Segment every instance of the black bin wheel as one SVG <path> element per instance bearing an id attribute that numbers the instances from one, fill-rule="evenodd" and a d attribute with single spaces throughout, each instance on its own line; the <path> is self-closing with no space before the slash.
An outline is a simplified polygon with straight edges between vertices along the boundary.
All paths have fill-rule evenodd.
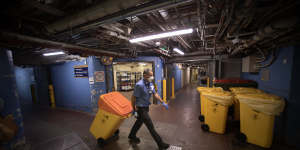
<path id="1" fill-rule="evenodd" d="M 209 126 L 206 124 L 202 124 L 201 126 L 202 130 L 207 132 L 208 130 L 209 132 Z"/>
<path id="2" fill-rule="evenodd" d="M 104 147 L 104 146 L 106 143 L 106 141 L 102 138 L 98 138 L 97 141 L 98 146 L 100 147 Z"/>
<path id="3" fill-rule="evenodd" d="M 120 130 L 118 129 L 114 132 L 114 136 L 119 136 Z"/>
<path id="4" fill-rule="evenodd" d="M 205 119 L 203 115 L 200 115 L 198 119 L 201 121 L 199 122 L 204 122 Z"/>
<path id="5" fill-rule="evenodd" d="M 235 135 L 235 138 L 232 139 L 232 141 L 233 145 L 244 146 L 245 146 L 245 145 L 247 141 L 247 136 L 244 134 L 240 132 Z"/>
<path id="6" fill-rule="evenodd" d="M 237 138 L 238 142 L 242 143 L 246 143 L 247 139 L 247 136 L 244 134 L 240 132 L 240 134 L 239 132 L 236 136 L 236 140 Z"/>

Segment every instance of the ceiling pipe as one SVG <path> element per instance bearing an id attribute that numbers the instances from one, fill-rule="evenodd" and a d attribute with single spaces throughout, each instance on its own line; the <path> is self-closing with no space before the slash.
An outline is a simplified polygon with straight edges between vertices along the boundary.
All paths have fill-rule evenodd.
<path id="1" fill-rule="evenodd" d="M 187 56 L 189 57 L 183 56 L 185 57 L 174 57 L 170 59 L 167 60 L 167 63 L 172 63 L 187 62 L 192 62 L 203 61 L 207 61 L 214 60 L 216 59 L 211 56 Z"/>
<path id="2" fill-rule="evenodd" d="M 94 28 L 98 28 L 97 27 L 102 24 L 115 22 L 120 20 L 125 19 L 131 16 L 136 16 L 146 14 L 160 9 L 164 9 L 175 6 L 192 1 L 190 0 L 157 0 L 142 4 L 138 5 L 142 0 L 107 0 L 91 8 L 89 8 L 73 15 L 65 18 L 59 21 L 53 23 L 45 27 L 51 33 L 62 33 L 66 31 L 72 30 L 73 34 L 74 33 L 87 30 Z"/>
<path id="3" fill-rule="evenodd" d="M 121 0 L 107 0 L 109 1 L 104 1 L 100 3 L 99 4 L 85 10 L 79 12 L 75 14 L 53 23 L 46 26 L 46 28 L 50 33 L 54 33 L 62 31 L 68 29 L 73 29 L 71 28 L 87 22 L 92 21 L 105 16 L 108 15 L 115 13 L 124 9 L 128 9 L 128 8 L 136 6 L 142 0 L 125 0 L 127 1 Z"/>
<path id="4" fill-rule="evenodd" d="M 107 51 L 99 49 L 89 48 L 71 44 L 60 42 L 52 41 L 38 38 L 9 32 L 4 31 L 0 31 L 0 43 L 6 44 L 9 43 L 14 43 L 14 47 L 16 43 L 21 45 L 26 43 L 27 44 L 38 47 L 38 46 L 48 48 L 55 48 L 64 50 L 72 52 L 88 54 L 88 55 L 103 56 L 103 55 L 107 56 L 111 56 L 122 57 L 126 56 L 125 54 L 114 52 Z"/>
<path id="5" fill-rule="evenodd" d="M 121 34 L 122 33 L 124 33 L 124 32 L 121 28 L 120 31 L 121 32 L 120 34 L 119 32 L 115 31 L 111 31 L 109 30 L 111 29 L 106 26 L 101 26 L 107 30 L 103 31 L 99 31 L 102 32 L 108 35 L 113 36 L 117 38 L 125 40 L 129 42 L 130 38 L 125 36 Z M 170 55 L 163 52 L 159 49 L 157 48 L 153 48 L 152 50 L 164 56 L 170 57 Z M 135 44 L 145 47 L 152 47 L 148 45 L 150 44 L 146 44 L 141 42 L 139 42 L 135 43 Z M 110 26 L 114 27 L 113 25 Z M 131 30 L 130 28 L 129 30 Z"/>
<path id="6" fill-rule="evenodd" d="M 161 25 L 158 20 L 154 15 L 148 15 L 148 16 L 153 23 L 157 26 L 163 31 L 167 31 L 169 29 L 173 29 L 168 25 Z M 173 39 L 180 43 L 184 48 L 190 51 L 190 50 L 192 47 L 180 36 L 175 36 Z M 161 19 L 161 21 L 165 24 L 166 24 L 165 19 L 161 16 L 162 21 Z M 160 13 L 159 14 L 160 16 Z"/>
<path id="7" fill-rule="evenodd" d="M 295 26 L 298 22 L 298 18 L 296 17 L 292 17 L 288 18 L 285 18 L 272 23 L 268 26 L 259 30 L 258 30 L 257 34 L 253 36 L 251 40 L 238 47 L 231 52 L 231 55 L 235 55 L 241 52 L 241 51 L 254 45 L 260 41 L 264 39 L 269 36 L 270 36 L 277 31 L 282 31 L 282 30 L 290 28 Z"/>
<path id="8" fill-rule="evenodd" d="M 238 32 L 236 32 L 244 19 L 247 19 L 249 12 L 251 9 L 251 5 L 252 5 L 254 1 L 252 0 L 245 0 L 243 6 L 242 4 L 242 8 L 240 8 L 236 11 L 234 15 L 235 15 L 234 21 L 233 22 L 231 26 L 228 31 L 229 34 L 234 34 L 235 32 L 238 34 Z"/>

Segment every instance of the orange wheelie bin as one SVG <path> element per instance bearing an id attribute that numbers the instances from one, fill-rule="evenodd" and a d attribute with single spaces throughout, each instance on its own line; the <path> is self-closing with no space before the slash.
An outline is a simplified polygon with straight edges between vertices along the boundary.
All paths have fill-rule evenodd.
<path id="1" fill-rule="evenodd" d="M 107 141 L 108 139 L 118 135 L 119 133 L 119 128 L 123 121 L 130 116 L 133 109 L 130 101 L 124 97 L 121 93 L 117 92 L 112 92 L 100 96 L 99 100 L 98 101 L 98 105 L 99 109 L 92 124 L 90 128 L 90 131 L 92 134 L 97 140 L 99 146 L 103 146 Z"/>

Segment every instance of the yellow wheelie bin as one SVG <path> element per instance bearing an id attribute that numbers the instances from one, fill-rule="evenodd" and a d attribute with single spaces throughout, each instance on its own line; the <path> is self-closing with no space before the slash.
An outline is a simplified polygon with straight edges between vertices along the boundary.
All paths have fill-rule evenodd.
<path id="1" fill-rule="evenodd" d="M 240 94 L 250 94 L 263 93 L 263 91 L 255 88 L 241 87 L 234 87 L 230 88 L 230 90 L 234 95 L 233 99 L 234 103 L 233 108 L 234 106 L 234 120 L 240 120 L 240 106 L 239 102 L 236 97 L 235 95 Z"/>
<path id="2" fill-rule="evenodd" d="M 275 115 L 279 115 L 284 109 L 285 103 L 283 99 L 277 96 L 269 94 L 263 93 L 257 94 L 239 94 L 236 96 L 240 103 L 240 126 L 241 126 L 240 130 L 241 132 L 238 137 L 241 142 L 246 142 L 260 146 L 266 148 L 270 148 L 272 144 Z"/>
<path id="3" fill-rule="evenodd" d="M 204 124 L 201 125 L 201 127 L 204 131 L 208 131 L 216 133 L 223 134 L 225 133 L 228 110 L 228 107 L 233 104 L 232 94 L 229 92 L 223 91 L 215 92 L 207 92 L 203 93 L 203 95 L 205 98 L 206 103 L 205 114 L 205 119 Z"/>
<path id="4" fill-rule="evenodd" d="M 220 87 L 213 88 L 207 87 L 198 87 L 197 90 L 200 94 L 200 110 L 201 108 L 200 113 L 199 120 L 202 122 L 204 122 L 205 118 L 205 111 L 206 107 L 205 103 L 206 105 L 205 96 L 204 98 L 203 93 L 208 92 L 215 92 L 215 91 L 219 92 L 224 90 Z"/>
<path id="5" fill-rule="evenodd" d="M 130 116 L 133 109 L 130 101 L 125 98 L 121 93 L 117 92 L 112 92 L 100 96 L 98 103 L 99 110 L 98 111 L 90 127 L 90 131 L 92 135 L 96 138 L 99 146 L 104 146 L 108 139 L 119 135 L 119 128 L 123 121 Z"/>

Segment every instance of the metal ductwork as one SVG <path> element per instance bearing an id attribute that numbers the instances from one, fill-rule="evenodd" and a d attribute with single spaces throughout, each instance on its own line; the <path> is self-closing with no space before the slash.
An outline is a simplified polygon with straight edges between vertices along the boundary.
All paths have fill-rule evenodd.
<path id="1" fill-rule="evenodd" d="M 107 0 L 91 8 L 82 11 L 74 15 L 70 16 L 46 26 L 46 29 L 51 33 L 56 33 L 65 31 L 69 30 L 80 27 L 84 26 L 85 30 L 93 26 L 97 26 L 104 23 L 109 23 L 117 21 L 132 16 L 140 15 L 148 13 L 159 9 L 166 8 L 178 5 L 184 3 L 192 1 L 190 0 L 157 0 L 142 4 L 140 4 L 146 0 Z"/>
<path id="2" fill-rule="evenodd" d="M 185 63 L 194 62 L 207 61 L 214 60 L 216 59 L 211 56 L 196 56 L 192 57 L 188 56 L 189 57 L 175 57 L 168 60 L 167 63 Z"/>
<path id="3" fill-rule="evenodd" d="M 63 31 L 68 29 L 72 29 L 72 27 L 76 27 L 77 26 L 97 19 L 115 13 L 124 9 L 128 9 L 128 8 L 136 6 L 142 0 L 107 0 L 95 6 L 82 11 L 58 21 L 48 25 L 46 28 L 50 33 L 54 33 Z"/>
<path id="4" fill-rule="evenodd" d="M 252 37 L 251 40 L 241 45 L 232 51 L 231 55 L 235 55 L 242 51 L 243 50 L 250 47 L 254 45 L 258 42 L 268 37 L 272 36 L 275 32 L 279 31 L 279 32 L 283 31 L 283 33 L 286 29 L 294 27 L 298 22 L 298 18 L 296 17 L 289 17 L 291 18 L 286 18 L 272 23 L 268 26 L 259 30 L 258 30 L 257 34 Z"/>
<path id="5" fill-rule="evenodd" d="M 106 56 L 111 56 L 122 57 L 126 56 L 125 54 L 114 52 L 107 51 L 99 49 L 89 48 L 71 44 L 60 42 L 52 41 L 38 38 L 9 32 L 1 31 L 0 32 L 0 43 L 2 43 L 4 45 L 9 45 L 9 43 L 14 43 L 9 46 L 13 46 L 12 47 L 18 44 L 21 45 L 31 45 L 35 47 L 55 48 L 64 50 L 76 53 L 86 54 L 90 55 L 101 56 L 105 55 Z"/>

